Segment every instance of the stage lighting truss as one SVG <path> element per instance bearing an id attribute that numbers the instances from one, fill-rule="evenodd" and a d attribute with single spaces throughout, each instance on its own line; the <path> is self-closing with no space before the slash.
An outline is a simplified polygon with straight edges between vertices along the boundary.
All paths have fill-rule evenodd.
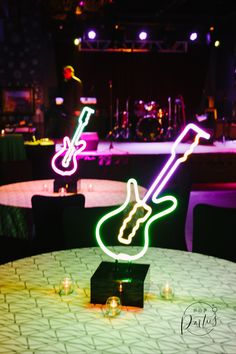
<path id="1" fill-rule="evenodd" d="M 114 40 L 106 39 L 108 40 L 88 40 L 84 39 L 78 49 L 80 51 L 105 51 L 136 52 L 142 52 L 155 51 L 161 53 L 186 53 L 188 49 L 188 41 L 175 41 L 171 42 L 165 41 L 156 41 L 126 40 L 122 41 Z"/>

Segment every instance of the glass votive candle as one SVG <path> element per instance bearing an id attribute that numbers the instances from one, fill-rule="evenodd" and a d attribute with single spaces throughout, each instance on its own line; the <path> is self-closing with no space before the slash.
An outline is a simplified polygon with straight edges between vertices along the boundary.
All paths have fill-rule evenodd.
<path id="1" fill-rule="evenodd" d="M 43 191 L 48 191 L 48 186 L 45 182 L 43 185 Z"/>
<path id="2" fill-rule="evenodd" d="M 166 282 L 161 288 L 160 294 L 163 299 L 169 300 L 173 299 L 174 295 L 174 291 L 169 282 Z"/>
<path id="3" fill-rule="evenodd" d="M 110 298 L 109 296 L 106 302 L 105 309 L 105 315 L 109 317 L 114 317 L 120 314 L 121 310 L 121 302 L 119 297 L 115 296 L 111 296 Z"/>
<path id="4" fill-rule="evenodd" d="M 3 128 L 1 131 L 1 136 L 5 136 L 5 130 Z"/>
<path id="5" fill-rule="evenodd" d="M 61 187 L 59 190 L 59 195 L 61 196 L 65 196 L 65 195 L 67 191 L 65 187 Z"/>
<path id="6" fill-rule="evenodd" d="M 93 191 L 93 185 L 94 184 L 90 183 L 88 185 L 88 191 L 91 192 Z"/>
<path id="7" fill-rule="evenodd" d="M 73 293 L 74 289 L 74 284 L 73 280 L 69 277 L 66 277 L 62 279 L 59 286 L 59 294 L 62 295 L 69 295 Z"/>
<path id="8" fill-rule="evenodd" d="M 61 97 L 56 97 L 55 100 L 56 105 L 62 105 L 64 101 L 65 100 Z"/>
<path id="9" fill-rule="evenodd" d="M 77 182 L 77 190 L 80 191 L 81 191 L 81 182 L 80 178 Z"/>

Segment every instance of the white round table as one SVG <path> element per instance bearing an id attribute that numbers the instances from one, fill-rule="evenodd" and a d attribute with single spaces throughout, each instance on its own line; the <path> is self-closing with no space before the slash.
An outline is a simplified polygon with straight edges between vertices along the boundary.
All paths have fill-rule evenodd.
<path id="1" fill-rule="evenodd" d="M 51 196 L 59 196 L 59 193 L 53 193 L 53 179 L 47 179 L 45 180 L 36 180 L 9 184 L 0 186 L 0 235 L 5 235 L 17 238 L 30 238 L 32 232 L 31 197 L 36 194 Z M 126 198 L 126 183 L 119 181 L 99 179 L 82 179 L 78 181 L 77 188 L 77 193 L 81 193 L 85 195 L 85 208 L 114 206 L 123 204 Z M 138 186 L 140 197 L 144 196 L 146 192 L 146 188 Z M 132 201 L 134 196 L 132 195 Z"/>
<path id="2" fill-rule="evenodd" d="M 85 207 L 87 208 L 92 207 L 120 205 L 125 201 L 126 195 L 126 183 L 124 182 L 111 180 L 97 179 L 80 179 L 77 184 L 77 193 L 81 193 L 85 195 Z M 47 179 L 45 180 L 36 180 L 16 183 L 0 186 L 0 204 L 22 208 L 31 208 L 31 199 L 34 194 L 57 196 L 60 194 L 53 192 L 53 179 Z M 143 187 L 139 187 L 140 196 L 143 197 L 147 190 Z"/>
<path id="3" fill-rule="evenodd" d="M 160 353 L 164 354 L 175 353 L 236 353 L 235 335 L 236 331 L 236 264 L 223 260 L 198 254 L 180 251 L 154 248 L 150 248 L 146 254 L 138 263 L 150 264 L 150 288 L 145 294 L 144 308 L 124 307 L 117 317 L 111 318 L 104 316 L 104 305 L 90 303 L 90 278 L 102 260 L 113 262 L 98 248 L 82 248 L 37 255 L 0 266 L 0 333 L 0 353 L 69 353 L 108 354 L 112 353 L 147 354 Z M 76 286 L 74 293 L 68 296 L 60 296 L 57 291 L 59 282 L 65 275 L 69 275 L 74 279 Z M 175 291 L 175 296 L 171 301 L 160 298 L 160 287 L 167 279 Z"/>

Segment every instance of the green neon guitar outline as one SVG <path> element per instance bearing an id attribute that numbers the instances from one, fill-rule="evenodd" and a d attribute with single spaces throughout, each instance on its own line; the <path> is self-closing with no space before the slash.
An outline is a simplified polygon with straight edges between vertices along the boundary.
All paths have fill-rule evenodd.
<path id="1" fill-rule="evenodd" d="M 173 196 L 167 196 L 158 198 L 158 196 L 165 186 L 179 165 L 187 160 L 188 156 L 193 152 L 194 148 L 198 145 L 200 138 L 209 139 L 210 135 L 194 124 L 190 123 L 184 129 L 174 143 L 171 150 L 171 155 L 167 162 L 145 195 L 143 199 L 139 197 L 137 180 L 130 178 L 127 183 L 127 194 L 125 202 L 121 206 L 105 215 L 100 219 L 96 227 L 95 233 L 98 244 L 105 253 L 116 260 L 132 261 L 141 258 L 147 251 L 149 243 L 149 235 L 148 233 L 150 225 L 157 219 L 174 211 L 177 206 L 177 199 Z M 147 222 L 144 231 L 144 247 L 137 255 L 130 255 L 126 253 L 114 253 L 103 243 L 100 232 L 101 227 L 107 220 L 123 211 L 128 205 L 130 201 L 132 188 L 133 189 L 136 202 L 126 218 L 124 220 L 118 235 L 118 239 L 121 244 L 130 245 L 134 236 L 142 223 Z M 196 134 L 194 141 L 181 157 L 176 160 L 176 148 L 191 130 Z M 167 201 L 171 202 L 171 206 L 168 208 L 154 215 L 148 220 L 152 212 L 152 208 L 145 202 L 152 196 L 152 202 L 156 204 L 160 204 Z M 146 211 L 146 215 L 143 217 L 139 217 L 128 236 L 124 237 L 124 233 L 128 228 L 129 223 L 134 217 L 139 207 Z"/>

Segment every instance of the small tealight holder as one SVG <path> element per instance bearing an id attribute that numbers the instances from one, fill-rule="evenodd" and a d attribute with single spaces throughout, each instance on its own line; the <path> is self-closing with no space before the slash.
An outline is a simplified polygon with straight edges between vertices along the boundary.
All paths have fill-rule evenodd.
<path id="1" fill-rule="evenodd" d="M 160 294 L 162 298 L 166 300 L 170 300 L 173 299 L 174 295 L 174 291 L 169 282 L 166 282 L 161 288 Z"/>
<path id="2" fill-rule="evenodd" d="M 91 192 L 93 191 L 93 185 L 94 184 L 90 183 L 88 185 L 88 191 Z"/>
<path id="3" fill-rule="evenodd" d="M 67 192 L 66 188 L 65 187 L 61 187 L 59 190 L 59 195 L 61 196 L 65 196 Z"/>
<path id="4" fill-rule="evenodd" d="M 1 136 L 5 136 L 5 130 L 3 128 L 1 131 Z"/>
<path id="5" fill-rule="evenodd" d="M 65 100 L 61 97 L 56 97 L 55 100 L 56 105 L 62 105 L 64 101 Z"/>
<path id="6" fill-rule="evenodd" d="M 48 186 L 45 182 L 43 185 L 43 191 L 48 191 Z"/>
<path id="7" fill-rule="evenodd" d="M 105 315 L 108 317 L 115 317 L 120 314 L 121 310 L 121 302 L 119 297 L 115 296 L 111 296 L 110 298 L 109 296 L 106 302 L 105 309 Z"/>
<path id="8" fill-rule="evenodd" d="M 59 286 L 59 294 L 62 295 L 69 295 L 73 293 L 74 289 L 74 284 L 73 280 L 69 277 L 66 277 L 62 279 Z"/>

